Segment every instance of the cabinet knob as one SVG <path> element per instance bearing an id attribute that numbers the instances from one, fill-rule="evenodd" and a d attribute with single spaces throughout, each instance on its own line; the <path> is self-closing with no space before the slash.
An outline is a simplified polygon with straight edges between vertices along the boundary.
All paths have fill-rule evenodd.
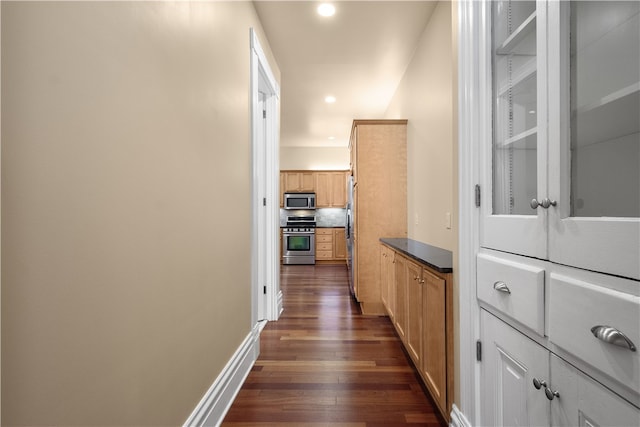
<path id="1" fill-rule="evenodd" d="M 539 390 L 543 387 L 545 387 L 546 389 L 547 384 L 545 380 L 540 380 L 534 377 L 533 380 L 533 384 L 536 389 Z"/>
<path id="2" fill-rule="evenodd" d="M 624 334 L 620 331 L 615 328 L 609 326 L 603 325 L 598 325 L 591 328 L 592 334 L 597 338 L 607 343 L 626 348 L 635 353 L 636 348 L 633 342 Z"/>
<path id="3" fill-rule="evenodd" d="M 550 401 L 557 397 L 558 399 L 560 396 L 560 395 L 558 391 L 552 391 L 550 388 L 546 387 L 545 388 L 545 394 L 548 400 L 550 400 Z"/>
<path id="4" fill-rule="evenodd" d="M 496 281 L 493 286 L 493 288 L 497 291 L 504 293 L 511 294 L 511 292 L 505 282 L 500 281 Z"/>
<path id="5" fill-rule="evenodd" d="M 556 206 L 557 204 L 556 200 L 551 200 L 548 198 L 541 199 L 543 200 L 539 202 L 535 198 L 531 200 L 530 205 L 532 209 L 536 209 L 541 206 L 542 207 L 546 209 L 550 207 L 551 206 Z"/>

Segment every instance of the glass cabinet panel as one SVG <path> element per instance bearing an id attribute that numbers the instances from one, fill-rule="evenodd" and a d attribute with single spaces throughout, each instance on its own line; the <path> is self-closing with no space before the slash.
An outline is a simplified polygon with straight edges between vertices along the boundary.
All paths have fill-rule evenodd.
<path id="1" fill-rule="evenodd" d="M 636 218 L 640 216 L 640 37 L 640 2 L 588 1 L 572 1 L 570 11 L 570 73 L 571 155 L 571 217 L 619 217 Z"/>
<path id="2" fill-rule="evenodd" d="M 537 75 L 536 52 L 536 1 L 494 1 L 493 6 L 492 51 L 493 93 L 493 214 L 535 215 L 537 211 L 530 209 L 530 200 L 536 197 L 537 175 Z"/>

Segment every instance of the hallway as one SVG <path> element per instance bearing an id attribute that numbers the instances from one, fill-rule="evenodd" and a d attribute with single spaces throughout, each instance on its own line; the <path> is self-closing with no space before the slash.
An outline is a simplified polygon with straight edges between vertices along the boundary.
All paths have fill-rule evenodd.
<path id="1" fill-rule="evenodd" d="M 222 424 L 226 426 L 334 426 L 350 427 L 399 426 L 407 425 L 440 427 L 446 425 L 423 389 L 388 318 L 384 317 L 360 315 L 357 305 L 349 293 L 346 266 L 283 266 L 281 272 L 281 285 L 284 301 L 284 311 L 279 321 L 268 323 L 261 335 L 261 354 Z"/>

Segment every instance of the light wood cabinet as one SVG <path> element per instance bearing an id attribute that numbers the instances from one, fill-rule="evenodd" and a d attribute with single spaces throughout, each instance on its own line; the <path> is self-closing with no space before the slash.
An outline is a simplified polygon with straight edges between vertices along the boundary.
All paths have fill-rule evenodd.
<path id="1" fill-rule="evenodd" d="M 344 208 L 346 205 L 346 185 L 347 171 L 316 171 L 315 176 L 316 182 L 315 186 L 316 190 L 316 204 L 318 208 L 329 207 Z"/>
<path id="2" fill-rule="evenodd" d="M 422 267 L 408 259 L 406 265 L 406 269 L 407 311 L 406 347 L 409 354 L 413 360 L 416 367 L 421 367 L 422 361 L 422 348 L 423 334 L 422 330 L 423 314 L 423 297 L 422 274 Z"/>
<path id="3" fill-rule="evenodd" d="M 399 336 L 403 342 L 406 342 L 407 318 L 407 278 L 406 257 L 395 255 L 395 266 L 394 270 L 395 274 L 394 286 L 395 302 L 395 315 L 393 321 L 393 323 Z"/>
<path id="4" fill-rule="evenodd" d="M 316 262 L 325 263 L 344 263 L 346 260 L 346 244 L 344 228 L 316 228 Z"/>
<path id="5" fill-rule="evenodd" d="M 435 275 L 423 267 L 421 280 L 423 297 L 422 304 L 422 322 L 423 334 L 422 363 L 419 369 L 434 399 L 441 409 L 447 408 L 447 391 L 449 387 L 447 383 L 447 325 L 452 326 L 447 320 L 447 304 L 446 293 L 447 287 L 445 279 Z"/>
<path id="6" fill-rule="evenodd" d="M 451 273 L 441 273 L 381 243 L 380 255 L 381 259 L 381 273 L 385 306 L 395 328 L 416 368 L 444 418 L 448 420 L 453 402 L 454 379 L 453 354 L 453 304 L 452 277 Z M 389 276 L 390 270 L 394 272 L 394 277 Z"/>
<path id="7" fill-rule="evenodd" d="M 334 258 L 344 260 L 346 260 L 347 256 L 345 229 L 343 228 L 333 228 L 334 238 Z"/>
<path id="8" fill-rule="evenodd" d="M 350 143 L 352 165 L 355 176 L 353 210 L 355 229 L 353 267 L 354 275 L 354 292 L 364 314 L 384 314 L 385 310 L 382 302 L 380 280 L 380 255 L 378 242 L 381 237 L 407 237 L 407 203 L 406 120 L 354 120 Z"/>
<path id="9" fill-rule="evenodd" d="M 315 175 L 313 171 L 283 171 L 283 181 L 282 192 L 315 192 Z"/>
<path id="10" fill-rule="evenodd" d="M 394 251 L 383 245 L 381 245 L 381 260 L 380 264 L 381 290 L 381 296 L 382 302 L 392 322 L 395 316 L 395 260 Z"/>
<path id="11" fill-rule="evenodd" d="M 284 206 L 284 192 L 312 192 L 316 193 L 316 208 L 344 208 L 346 205 L 346 184 L 349 171 L 300 171 L 282 170 L 280 173 L 280 206 Z"/>

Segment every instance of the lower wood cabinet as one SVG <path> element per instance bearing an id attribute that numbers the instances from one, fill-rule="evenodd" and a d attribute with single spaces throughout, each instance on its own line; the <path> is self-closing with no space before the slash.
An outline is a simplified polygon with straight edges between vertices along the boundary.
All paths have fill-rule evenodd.
<path id="1" fill-rule="evenodd" d="M 453 302 L 451 273 L 440 273 L 400 253 L 385 245 L 380 245 L 381 267 L 381 292 L 383 304 L 401 340 L 426 386 L 444 418 L 448 421 L 452 406 L 454 381 L 453 374 Z"/>
<path id="2" fill-rule="evenodd" d="M 316 245 L 316 262 L 346 262 L 346 245 L 345 232 L 344 228 L 317 228 L 315 237 Z"/>
<path id="3" fill-rule="evenodd" d="M 429 389 L 437 403 L 443 408 L 448 408 L 447 401 L 447 349 L 447 325 L 452 329 L 452 325 L 447 323 L 447 308 L 450 316 L 451 307 L 447 307 L 447 301 L 446 294 L 447 284 L 446 280 L 431 273 L 428 269 L 422 268 L 422 303 L 423 349 L 421 371 Z"/>
<path id="4" fill-rule="evenodd" d="M 393 321 L 395 316 L 395 287 L 394 283 L 395 279 L 395 252 L 382 244 L 381 249 L 381 300 L 391 320 Z"/>

